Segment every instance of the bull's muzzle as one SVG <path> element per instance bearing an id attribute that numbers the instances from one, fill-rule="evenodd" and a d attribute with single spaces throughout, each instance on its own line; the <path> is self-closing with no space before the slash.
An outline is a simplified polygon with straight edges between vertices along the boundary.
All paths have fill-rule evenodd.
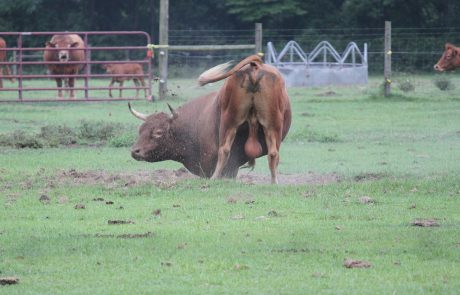
<path id="1" fill-rule="evenodd" d="M 441 72 L 445 70 L 443 69 L 437 64 L 434 65 L 434 70 Z"/>
<path id="2" fill-rule="evenodd" d="M 143 160 L 143 157 L 141 153 L 141 149 L 136 147 L 133 147 L 131 151 L 131 154 L 132 158 L 133 158 L 139 161 L 139 160 Z"/>
<path id="3" fill-rule="evenodd" d="M 60 51 L 58 54 L 59 60 L 62 62 L 67 62 L 69 59 L 69 53 L 66 51 Z"/>

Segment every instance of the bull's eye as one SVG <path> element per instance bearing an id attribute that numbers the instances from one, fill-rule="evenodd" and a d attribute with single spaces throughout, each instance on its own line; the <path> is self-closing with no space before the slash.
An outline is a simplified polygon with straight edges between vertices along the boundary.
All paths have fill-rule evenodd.
<path id="1" fill-rule="evenodd" d="M 155 138 L 161 138 L 163 136 L 164 132 L 164 130 L 162 129 L 154 129 L 152 135 Z"/>

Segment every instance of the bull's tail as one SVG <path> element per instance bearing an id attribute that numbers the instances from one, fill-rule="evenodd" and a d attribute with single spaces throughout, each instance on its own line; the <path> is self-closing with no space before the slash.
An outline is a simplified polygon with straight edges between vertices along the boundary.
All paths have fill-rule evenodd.
<path id="1" fill-rule="evenodd" d="M 209 83 L 216 82 L 224 79 L 230 76 L 243 67 L 248 64 L 262 64 L 263 62 L 260 56 L 256 55 L 251 55 L 241 61 L 230 69 L 232 62 L 228 62 L 223 64 L 218 65 L 206 71 L 199 76 L 198 81 L 199 85 L 201 86 L 205 85 Z"/>

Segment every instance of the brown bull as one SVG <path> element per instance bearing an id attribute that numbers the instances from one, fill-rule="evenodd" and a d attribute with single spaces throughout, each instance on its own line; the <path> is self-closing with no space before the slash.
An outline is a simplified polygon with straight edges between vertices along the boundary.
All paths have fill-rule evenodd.
<path id="1" fill-rule="evenodd" d="M 139 89 L 141 86 L 144 87 L 144 96 L 147 97 L 145 86 L 144 77 L 136 75 L 144 75 L 142 65 L 135 63 L 127 63 L 125 64 L 106 64 L 102 65 L 102 68 L 105 69 L 108 74 L 117 75 L 113 77 L 109 85 L 109 96 L 112 97 L 112 87 L 114 83 L 118 83 L 120 88 L 119 89 L 119 97 L 122 97 L 122 90 L 124 81 L 128 81 L 132 79 L 136 87 L 136 99 L 139 95 Z"/>
<path id="2" fill-rule="evenodd" d="M 269 65 L 264 64 L 259 56 L 254 55 L 245 59 L 228 71 L 228 64 L 219 65 L 207 71 L 200 76 L 198 81 L 200 85 L 218 81 L 228 78 L 217 94 L 219 102 L 220 119 L 219 124 L 219 141 L 218 158 L 215 170 L 211 178 L 220 178 L 230 155 L 230 151 L 239 127 L 245 123 L 249 124 L 249 132 L 248 139 L 245 145 L 245 154 L 253 160 L 262 154 L 262 148 L 257 138 L 258 130 L 262 127 L 268 152 L 268 159 L 272 183 L 277 183 L 277 168 L 279 161 L 279 150 L 283 136 L 290 127 L 291 119 L 290 103 L 283 78 L 277 69 Z"/>
<path id="3" fill-rule="evenodd" d="M 3 83 L 2 78 L 4 73 L 3 72 L 3 67 L 5 67 L 6 74 L 7 76 L 11 76 L 11 74 L 10 67 L 7 65 L 0 65 L 0 88 L 3 88 Z M 7 59 L 7 51 L 3 50 L 0 50 L 0 62 L 5 62 Z M 4 39 L 0 37 L 0 49 L 8 48 L 7 47 L 7 45 Z M 9 77 L 8 79 L 12 82 L 16 81 L 13 78 Z"/>
<path id="4" fill-rule="evenodd" d="M 458 68 L 460 68 L 460 48 L 457 47 L 449 43 L 445 43 L 445 50 L 442 55 L 438 62 L 434 65 L 434 69 L 440 72 L 454 70 Z"/>
<path id="5" fill-rule="evenodd" d="M 44 52 L 44 61 L 51 62 L 57 62 L 52 64 L 47 64 L 50 74 L 55 75 L 77 75 L 84 65 L 83 63 L 68 63 L 71 62 L 85 61 L 85 54 L 84 50 L 78 48 L 84 48 L 84 43 L 80 36 L 73 34 L 65 34 L 63 35 L 53 35 L 50 41 L 46 42 L 46 48 Z M 55 78 L 58 89 L 58 98 L 62 98 L 62 82 L 64 79 L 64 84 L 70 93 L 69 98 L 75 98 L 74 89 L 75 78 L 71 76 L 65 78 L 61 77 Z"/>
<path id="6" fill-rule="evenodd" d="M 240 167 L 247 163 L 254 165 L 255 158 L 265 155 L 270 151 L 269 161 L 272 174 L 272 182 L 276 183 L 276 167 L 278 163 L 280 142 L 287 135 L 291 121 L 291 110 L 283 79 L 275 68 L 263 64 L 258 56 L 251 56 L 223 75 L 229 78 L 218 92 L 192 100 L 175 110 L 170 108 L 172 114 L 160 113 L 145 115 L 130 108 L 133 115 L 145 122 L 140 127 L 138 141 L 133 145 L 131 153 L 134 159 L 152 162 L 172 160 L 182 163 L 191 173 L 202 177 L 236 177 Z M 201 76 L 200 83 L 207 83 L 225 78 L 218 73 L 223 73 L 224 65 L 208 71 Z M 232 143 L 224 136 L 233 132 Z M 216 168 L 220 157 L 219 172 Z M 223 141 L 229 146 L 222 146 Z"/>

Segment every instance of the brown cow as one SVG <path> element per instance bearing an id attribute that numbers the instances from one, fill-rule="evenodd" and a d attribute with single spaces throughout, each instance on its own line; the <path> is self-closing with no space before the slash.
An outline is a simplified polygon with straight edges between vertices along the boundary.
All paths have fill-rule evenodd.
<path id="1" fill-rule="evenodd" d="M 460 68 L 460 48 L 457 47 L 449 43 L 445 43 L 445 50 L 438 62 L 433 66 L 435 70 L 440 72 L 454 70 L 458 68 Z"/>
<path id="2" fill-rule="evenodd" d="M 73 34 L 65 34 L 61 35 L 53 35 L 50 41 L 46 42 L 46 48 L 44 52 L 44 61 L 51 62 L 55 62 L 57 63 L 47 65 L 51 75 L 76 75 L 83 68 L 84 64 L 70 63 L 71 62 L 85 61 L 85 53 L 83 49 L 77 49 L 80 48 L 84 48 L 84 43 L 80 36 Z M 65 86 L 70 93 L 69 98 L 75 98 L 74 89 L 75 78 L 71 76 L 67 77 L 57 77 L 55 78 L 58 89 L 58 98 L 62 98 L 62 79 L 64 81 Z"/>
<path id="3" fill-rule="evenodd" d="M 7 59 L 7 51 L 3 50 L 0 50 L 0 62 L 5 62 Z M 3 65 L 0 65 L 0 88 L 3 88 L 3 83 L 2 79 L 3 75 Z M 4 39 L 0 37 L 0 49 L 8 48 L 7 47 L 7 45 Z M 10 67 L 7 65 L 5 65 L 6 75 L 11 76 L 11 74 Z M 16 81 L 13 78 L 9 77 L 8 79 L 12 82 Z"/>
<path id="4" fill-rule="evenodd" d="M 254 159 L 268 153 L 266 138 L 273 139 L 265 135 L 266 130 L 272 135 L 274 126 L 278 126 L 280 133 L 275 136 L 275 148 L 278 152 L 279 144 L 277 140 L 283 140 L 289 130 L 291 119 L 291 109 L 282 78 L 275 68 L 262 64 L 260 58 L 253 56 L 244 60 L 228 73 L 229 78 L 220 91 L 192 100 L 175 110 L 171 109 L 171 115 L 162 112 L 146 115 L 136 111 L 130 105 L 130 110 L 134 116 L 144 121 L 139 130 L 139 138 L 132 148 L 131 152 L 133 159 L 153 162 L 172 160 L 182 163 L 193 174 L 203 177 L 210 177 L 215 173 L 219 151 L 219 136 L 225 133 L 221 122 L 228 121 L 228 108 L 224 108 L 223 103 L 228 103 L 227 107 L 236 106 L 234 102 L 239 101 L 246 107 L 251 105 L 248 118 L 236 127 L 234 138 L 224 166 L 218 176 L 235 178 L 239 168 L 246 163 L 254 165 Z M 271 164 L 275 171 L 278 158 L 272 150 Z M 244 94 L 243 99 L 237 96 L 235 101 L 229 99 L 228 93 L 233 91 L 235 95 Z M 237 111 L 243 109 L 237 104 L 234 119 L 240 117 Z M 268 110 L 272 111 L 269 115 L 260 113 Z M 269 121 L 275 116 L 279 123 Z M 271 182 L 276 182 L 275 172 Z M 274 101 L 278 102 L 277 106 L 270 105 Z M 260 99 L 265 99 L 260 108 Z M 264 128 L 258 128 L 259 122 Z M 249 97 L 250 101 L 244 101 Z"/>
<path id="5" fill-rule="evenodd" d="M 228 78 L 217 94 L 220 112 L 219 133 L 219 147 L 216 167 L 211 179 L 220 178 L 230 155 L 230 151 L 236 135 L 238 128 L 246 122 L 250 125 L 248 139 L 245 145 L 245 152 L 252 160 L 262 154 L 262 148 L 257 138 L 259 124 L 263 130 L 268 151 L 268 159 L 272 183 L 277 183 L 277 168 L 279 161 L 279 151 L 284 131 L 290 127 L 291 119 L 290 112 L 290 103 L 283 78 L 275 67 L 264 64 L 259 56 L 253 55 L 243 60 L 231 69 L 227 70 L 229 64 L 219 65 L 203 73 L 199 78 L 198 83 L 202 85 Z M 290 116 L 285 116 L 288 111 Z"/>
<path id="6" fill-rule="evenodd" d="M 114 76 L 111 81 L 109 85 L 109 96 L 112 97 L 112 87 L 114 83 L 119 83 L 119 97 L 122 97 L 122 90 L 124 81 L 132 79 L 136 87 L 136 99 L 139 95 L 139 86 L 145 87 L 144 76 L 132 76 L 135 75 L 145 75 L 143 70 L 142 65 L 135 63 L 127 63 L 125 64 L 106 64 L 102 65 L 102 68 L 105 69 L 108 74 L 117 75 L 125 75 L 123 76 Z M 144 88 L 144 95 L 147 99 L 146 89 Z"/>

